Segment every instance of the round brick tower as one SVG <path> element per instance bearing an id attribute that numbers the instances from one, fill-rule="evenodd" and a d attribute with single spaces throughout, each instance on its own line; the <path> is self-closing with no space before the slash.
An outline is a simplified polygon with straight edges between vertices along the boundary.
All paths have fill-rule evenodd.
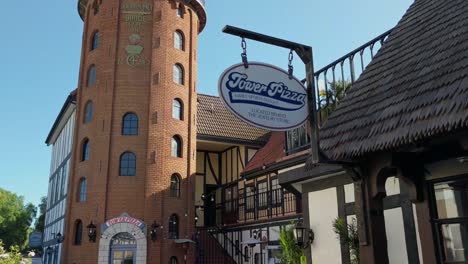
<path id="1" fill-rule="evenodd" d="M 195 182 L 196 130 L 195 120 L 197 99 L 196 88 L 196 55 L 198 35 L 207 23 L 203 0 L 79 0 L 78 7 L 80 16 L 84 21 L 83 41 L 77 100 L 77 114 L 69 191 L 62 263 L 176 263 L 195 263 L 195 252 L 192 242 L 195 230 L 193 192 Z"/>

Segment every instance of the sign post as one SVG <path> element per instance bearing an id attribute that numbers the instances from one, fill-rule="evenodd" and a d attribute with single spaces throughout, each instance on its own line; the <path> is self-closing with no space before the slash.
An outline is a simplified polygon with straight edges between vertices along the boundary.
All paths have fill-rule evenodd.
<path id="1" fill-rule="evenodd" d="M 308 114 L 309 126 L 310 124 L 309 134 L 311 142 L 311 152 L 312 164 L 316 164 L 320 162 L 319 155 L 319 144 L 318 142 L 319 136 L 317 118 L 317 112 L 316 103 L 317 105 L 315 90 L 315 84 L 313 62 L 313 54 L 312 47 L 305 45 L 281 39 L 258 33 L 235 27 L 228 25 L 224 27 L 223 32 L 229 34 L 257 41 L 276 46 L 294 50 L 301 59 L 305 65 L 306 75 L 306 82 L 307 86 L 306 88 L 307 96 Z"/>

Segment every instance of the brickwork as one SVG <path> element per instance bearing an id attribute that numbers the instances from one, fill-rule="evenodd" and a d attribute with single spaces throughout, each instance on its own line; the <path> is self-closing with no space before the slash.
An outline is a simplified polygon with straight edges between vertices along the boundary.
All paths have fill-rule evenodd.
<path id="1" fill-rule="evenodd" d="M 195 255 L 191 246 L 187 249 L 168 239 L 168 219 L 173 214 L 177 214 L 179 219 L 179 238 L 192 238 L 194 227 L 193 189 L 195 182 L 196 127 L 195 123 L 196 105 L 196 44 L 200 26 L 199 16 L 192 6 L 183 5 L 183 17 L 177 17 L 178 2 L 170 0 L 115 0 L 102 2 L 96 15 L 93 5 L 98 2 L 89 1 L 83 16 L 84 22 L 83 42 L 77 101 L 77 123 L 75 131 L 74 151 L 69 189 L 70 197 L 67 208 L 64 263 L 97 263 L 101 233 L 100 225 L 108 220 L 124 213 L 142 220 L 149 226 L 154 222 L 163 226 L 158 231 L 158 238 L 155 242 L 147 238 L 147 263 L 168 263 L 170 256 L 176 256 L 181 263 L 187 254 L 187 263 L 193 263 Z M 92 221 L 98 226 L 96 243 L 89 242 L 85 227 L 81 245 L 74 245 L 74 222 L 80 218 L 86 226 Z M 133 152 L 137 157 L 136 176 L 119 176 L 119 158 L 126 151 Z M 129 112 L 136 113 L 139 119 L 138 135 L 122 136 L 122 117 Z M 181 176 L 181 195 L 178 199 L 169 196 L 170 177 L 174 172 Z M 171 157 L 171 138 L 177 134 L 182 140 L 182 158 Z M 172 103 L 176 98 L 183 102 L 183 120 L 172 119 Z M 184 84 L 176 84 L 173 80 L 173 66 L 176 62 L 183 66 L 184 72 Z M 85 202 L 77 202 L 79 179 L 87 178 L 87 198 Z M 83 124 L 85 104 L 91 100 L 94 106 L 92 122 Z M 87 73 L 92 64 L 97 68 L 96 85 L 87 88 Z M 177 29 L 184 34 L 184 51 L 174 48 L 174 33 Z M 82 141 L 87 138 L 90 143 L 90 160 L 81 161 Z M 99 47 L 91 51 L 92 36 L 99 30 Z"/>

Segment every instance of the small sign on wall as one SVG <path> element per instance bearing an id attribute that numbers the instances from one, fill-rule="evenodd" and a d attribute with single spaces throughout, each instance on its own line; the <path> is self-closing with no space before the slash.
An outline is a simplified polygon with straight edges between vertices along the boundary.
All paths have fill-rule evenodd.
<path id="1" fill-rule="evenodd" d="M 273 131 L 286 131 L 301 126 L 306 120 L 308 115 L 306 90 L 301 82 L 295 78 L 290 78 L 289 74 L 283 70 L 274 66 L 268 64 L 257 62 L 249 62 L 248 68 L 245 68 L 243 63 L 237 64 L 230 67 L 221 75 L 218 86 L 220 96 L 227 107 L 232 113 L 245 122 L 253 126 Z"/>
<path id="2" fill-rule="evenodd" d="M 29 236 L 29 247 L 34 248 L 41 247 L 42 245 L 42 233 L 38 232 L 31 232 Z"/>

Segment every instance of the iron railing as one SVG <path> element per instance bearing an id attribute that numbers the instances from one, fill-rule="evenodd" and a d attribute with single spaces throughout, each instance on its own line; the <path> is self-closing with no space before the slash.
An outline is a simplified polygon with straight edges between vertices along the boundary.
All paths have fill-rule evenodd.
<path id="1" fill-rule="evenodd" d="M 217 205 L 217 210 L 222 217 L 218 218 L 217 224 L 224 225 L 229 225 L 251 221 L 291 215 L 303 212 L 302 211 L 301 204 L 301 200 L 297 198 L 295 194 L 291 193 L 284 189 L 277 189 L 264 192 L 256 192 L 252 194 L 225 201 Z"/>
<path id="2" fill-rule="evenodd" d="M 352 51 L 331 63 L 320 69 L 314 73 L 315 83 L 315 92 L 317 100 L 317 117 L 318 127 L 320 128 L 334 110 L 340 101 L 351 87 L 374 57 L 388 37 L 392 30 L 389 30 Z M 286 152 L 288 155 L 306 149 L 310 146 L 309 139 L 302 145 L 295 145 L 292 147 L 286 144 Z M 288 139 L 299 133 L 302 127 L 300 127 L 286 132 L 286 138 Z"/>
<path id="3" fill-rule="evenodd" d="M 197 2 L 199 2 L 204 8 L 206 6 L 205 1 L 206 0 L 197 0 Z"/>
<path id="4" fill-rule="evenodd" d="M 237 245 L 227 236 L 225 232 L 216 227 L 198 227 L 197 230 L 197 234 L 195 238 L 197 245 L 197 263 L 204 264 L 216 264 L 221 263 L 230 264 L 241 263 L 245 260 L 245 256 L 242 251 L 239 245 Z"/>
<path id="5" fill-rule="evenodd" d="M 319 128 L 334 109 L 338 103 L 346 94 L 347 90 L 351 87 L 373 58 L 388 37 L 392 30 L 389 30 L 331 63 L 315 72 L 314 76 L 315 80 L 315 91 L 317 95 L 318 104 L 317 108 Z"/>

